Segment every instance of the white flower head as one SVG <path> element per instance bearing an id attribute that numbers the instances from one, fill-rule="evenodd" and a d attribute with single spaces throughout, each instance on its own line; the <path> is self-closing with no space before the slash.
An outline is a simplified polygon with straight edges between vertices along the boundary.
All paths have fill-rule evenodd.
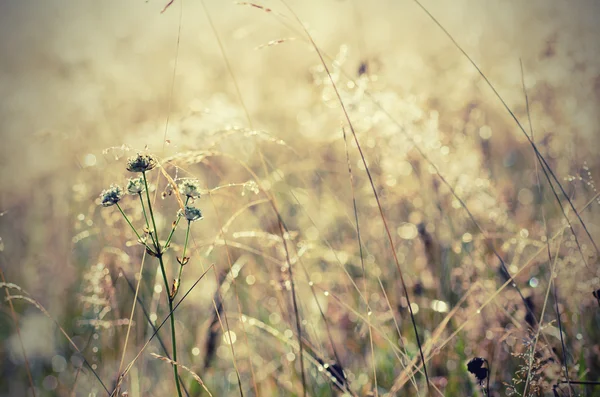
<path id="1" fill-rule="evenodd" d="M 144 181 L 142 177 L 137 177 L 139 178 L 131 178 L 128 180 L 127 187 L 126 189 L 128 193 L 133 195 L 142 193 L 145 189 L 145 186 Z"/>
<path id="2" fill-rule="evenodd" d="M 111 185 L 110 188 L 103 190 L 100 195 L 101 201 L 101 206 L 108 207 L 117 204 L 121 199 L 123 195 L 123 191 L 121 187 L 117 185 Z"/>
<path id="3" fill-rule="evenodd" d="M 194 179 L 185 179 L 180 183 L 178 187 L 181 194 L 186 196 L 190 198 L 199 198 L 201 194 L 200 193 L 200 189 L 198 180 Z"/>

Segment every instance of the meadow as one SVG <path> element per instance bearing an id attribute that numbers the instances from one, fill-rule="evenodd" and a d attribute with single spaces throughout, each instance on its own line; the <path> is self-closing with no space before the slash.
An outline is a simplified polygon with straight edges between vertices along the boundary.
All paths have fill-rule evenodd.
<path id="1" fill-rule="evenodd" d="M 378 396 L 600 396 L 600 193 L 600 46 L 599 5 L 592 0 L 498 1 L 333 0 L 232 2 L 212 0 L 136 1 L 0 0 L 0 396 Z"/>

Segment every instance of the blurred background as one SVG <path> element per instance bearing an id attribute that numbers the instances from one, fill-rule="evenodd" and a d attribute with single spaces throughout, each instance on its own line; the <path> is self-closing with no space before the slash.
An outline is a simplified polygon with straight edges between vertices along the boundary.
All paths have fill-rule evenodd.
<path id="1" fill-rule="evenodd" d="M 182 292 L 210 269 L 176 311 L 179 361 L 201 377 L 213 396 L 239 395 L 238 374 L 244 395 L 302 395 L 303 388 L 288 263 L 292 264 L 305 353 L 307 395 L 426 395 L 425 375 L 414 366 L 420 356 L 394 254 L 402 270 L 435 395 L 482 395 L 483 390 L 465 366 L 470 357 L 481 356 L 490 362 L 491 395 L 545 395 L 564 377 L 564 356 L 571 379 L 599 380 L 598 305 L 591 292 L 600 288 L 598 253 L 590 237 L 598 238 L 598 179 L 600 79 L 599 6 L 596 1 L 426 1 L 422 3 L 476 63 L 521 123 L 554 173 L 558 203 L 527 138 L 474 67 L 419 5 L 412 1 L 264 1 L 251 4 L 216 1 L 175 0 L 170 6 L 156 1 L 0 1 L 0 265 L 6 282 L 0 307 L 0 396 L 108 395 L 80 357 L 84 356 L 111 391 L 120 368 L 132 360 L 152 333 L 140 304 L 130 320 L 136 281 L 141 279 L 139 297 L 152 322 L 159 324 L 166 315 L 165 292 L 155 258 L 147 257 L 115 207 L 100 208 L 98 194 L 113 183 L 126 184 L 126 158 L 140 152 L 154 153 L 171 178 L 198 178 L 205 194 L 196 202 L 205 219 L 192 225 L 191 261 L 184 269 Z M 125 378 L 121 391 L 133 396 L 175 395 L 171 366 L 149 354 L 166 354 L 155 339 Z M 178 207 L 168 180 L 157 169 L 150 174 L 160 234 L 167 234 Z M 356 133 L 394 243 L 391 248 L 363 161 L 326 70 L 298 20 L 305 26 L 324 59 Z M 186 233 L 180 226 L 166 271 L 174 279 Z M 124 197 L 123 209 L 142 230 L 143 216 L 136 200 Z M 181 373 L 189 395 L 209 395 L 186 370 Z M 337 363 L 347 374 L 340 391 L 324 363 Z M 33 298 L 50 316 L 22 297 L 4 301 L 9 294 Z M 59 324 L 83 353 L 77 353 L 55 324 Z M 599 391 L 591 386 L 572 389 L 585 396 Z M 160 334 L 170 352 L 168 323 Z M 586 224 L 582 228 L 565 194 Z M 519 290 L 504 284 L 513 275 Z M 278 219 L 288 228 L 282 237 Z"/>

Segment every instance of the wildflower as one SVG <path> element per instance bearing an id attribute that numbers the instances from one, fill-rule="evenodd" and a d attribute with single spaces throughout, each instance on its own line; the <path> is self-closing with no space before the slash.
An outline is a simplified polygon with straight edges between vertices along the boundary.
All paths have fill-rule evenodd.
<path id="1" fill-rule="evenodd" d="M 470 373 L 474 374 L 479 383 L 482 384 L 485 379 L 487 378 L 488 374 L 488 369 L 483 367 L 483 364 L 487 361 L 480 357 L 476 357 L 472 359 L 467 363 L 467 368 Z"/>
<path id="2" fill-rule="evenodd" d="M 154 156 L 149 154 L 139 154 L 139 153 L 135 156 L 130 157 L 127 161 L 127 170 L 131 172 L 143 172 L 151 170 L 158 164 Z"/>
<path id="3" fill-rule="evenodd" d="M 111 185 L 109 189 L 104 189 L 100 195 L 101 201 L 101 206 L 108 207 L 117 204 L 121 199 L 123 195 L 123 192 L 121 187 L 117 185 Z"/>
<path id="4" fill-rule="evenodd" d="M 200 197 L 199 186 L 199 182 L 195 179 L 186 179 L 181 182 L 178 187 L 181 194 L 186 196 L 190 198 L 196 198 Z"/>
<path id="5" fill-rule="evenodd" d="M 139 178 L 131 178 L 129 179 L 127 184 L 127 188 L 126 188 L 128 193 L 133 195 L 142 193 L 144 191 L 145 187 L 144 182 L 142 177 L 137 177 Z"/>
<path id="6" fill-rule="evenodd" d="M 189 222 L 191 222 L 202 219 L 202 215 L 201 211 L 197 208 L 192 206 L 185 206 L 185 210 L 180 210 L 179 213 L 180 216 L 184 216 Z"/>

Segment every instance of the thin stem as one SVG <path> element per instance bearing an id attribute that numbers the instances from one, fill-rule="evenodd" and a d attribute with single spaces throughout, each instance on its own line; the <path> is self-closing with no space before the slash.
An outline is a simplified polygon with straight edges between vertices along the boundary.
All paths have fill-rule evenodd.
<path id="1" fill-rule="evenodd" d="M 558 384 L 570 384 L 589 385 L 600 385 L 600 382 L 596 381 L 559 381 Z"/>
<path id="2" fill-rule="evenodd" d="M 116 205 L 119 210 L 126 221 L 137 237 L 139 242 L 145 246 L 145 248 L 153 252 L 151 248 L 145 243 L 131 222 L 118 203 L 116 203 Z"/>
<path id="3" fill-rule="evenodd" d="M 127 277 L 128 276 L 123 275 L 123 277 L 134 296 L 134 298 L 137 302 L 142 310 L 143 314 L 152 330 L 156 335 L 156 337 L 164 353 L 167 358 L 172 359 L 163 340 L 158 333 L 155 325 L 151 319 L 148 310 L 145 306 L 143 301 L 140 298 L 136 292 L 136 288 L 133 284 Z M 189 397 L 189 393 L 185 387 L 182 380 L 180 375 L 179 380 L 182 384 L 185 394 Z M 121 268 L 120 269 L 125 275 L 125 271 Z"/>
<path id="4" fill-rule="evenodd" d="M 182 258 L 182 262 L 185 257 L 187 247 L 189 239 L 189 235 L 191 222 L 189 221 L 188 220 L 188 225 L 186 233 L 185 243 L 183 249 Z"/>
<path id="5" fill-rule="evenodd" d="M 176 343 L 175 320 L 173 309 L 173 301 L 170 295 L 169 290 L 170 290 L 163 259 L 163 251 L 161 248 L 151 201 L 149 196 L 149 192 L 146 173 L 142 171 L 150 216 L 152 223 L 155 240 L 154 242 L 157 252 L 157 257 L 159 261 L 162 275 L 166 290 L 170 313 L 172 341 L 173 356 L 173 360 L 177 362 L 177 348 Z M 173 367 L 174 375 L 178 396 L 182 397 L 181 387 L 179 381 L 178 368 L 175 364 Z"/>
<path id="6" fill-rule="evenodd" d="M 174 234 L 176 228 L 182 216 L 179 213 L 175 222 L 167 239 L 164 246 L 166 250 L 170 244 L 172 238 Z"/>
<path id="7" fill-rule="evenodd" d="M 146 176 L 145 172 L 142 172 L 143 177 L 145 186 L 145 190 L 147 199 L 150 216 L 152 223 L 153 230 L 151 232 L 154 236 L 154 243 L 157 250 L 157 254 L 160 255 L 162 251 L 160 250 L 160 246 L 157 229 L 155 219 L 151 202 L 149 194 L 149 190 Z M 168 288 L 168 282 L 167 285 Z"/>
<path id="8" fill-rule="evenodd" d="M 33 397 L 36 397 L 35 388 L 31 372 L 31 368 L 26 352 L 17 315 L 15 311 L 14 307 L 8 287 L 4 287 L 6 296 L 10 309 L 12 319 L 15 325 L 16 331 L 19 341 L 24 360 L 27 375 Z M 6 285 L 6 280 L 2 268 L 0 268 L 0 280 Z"/>
<path id="9" fill-rule="evenodd" d="M 177 218 L 166 241 L 164 247 L 166 249 L 169 247 L 170 243 L 175 231 L 182 216 L 180 213 L 178 213 Z M 186 207 L 190 199 L 189 195 L 186 199 L 185 205 Z"/>
<path id="10" fill-rule="evenodd" d="M 491 369 L 490 365 L 487 359 L 484 359 L 485 362 L 487 366 L 488 371 L 487 378 L 486 394 L 487 397 L 490 397 L 490 385 Z"/>
<path id="11" fill-rule="evenodd" d="M 175 319 L 173 305 L 173 300 L 169 293 L 169 286 L 165 271 L 162 254 L 159 254 L 158 258 L 163 276 L 167 293 L 168 305 L 169 305 L 171 329 L 172 342 L 173 358 L 174 361 L 177 361 L 176 331 L 175 328 Z M 175 381 L 178 394 L 179 397 L 182 397 L 181 387 L 179 381 L 178 368 L 175 364 L 173 367 Z"/>
<path id="12" fill-rule="evenodd" d="M 186 263 L 186 249 L 188 245 L 190 230 L 191 221 L 188 221 L 188 225 L 186 233 L 185 244 L 184 244 L 182 257 L 180 263 L 179 271 L 177 279 L 177 285 L 179 286 L 181 278 L 183 268 Z M 179 288 L 175 289 L 173 295 L 170 299 L 174 299 L 177 294 L 178 290 L 178 289 Z"/>
<path id="13" fill-rule="evenodd" d="M 121 373 L 120 379 L 123 379 L 131 369 L 135 363 L 150 343 L 158 334 L 160 330 L 166 322 L 168 318 L 165 318 L 156 328 L 154 332 L 147 341 L 130 363 L 126 367 L 122 374 Z M 169 313 L 167 317 L 172 317 L 173 312 L 179 307 L 196 286 L 203 278 L 207 274 L 209 270 L 214 269 L 214 264 L 211 264 L 203 273 L 193 284 L 183 296 L 179 302 L 174 306 L 173 310 Z"/>
<path id="14" fill-rule="evenodd" d="M 137 194 L 139 196 L 143 214 L 148 231 L 150 230 L 150 226 L 144 204 L 143 199 L 141 192 Z M 156 243 L 154 240 L 153 234 L 151 233 L 149 233 L 153 241 L 153 243 L 156 247 Z"/>

